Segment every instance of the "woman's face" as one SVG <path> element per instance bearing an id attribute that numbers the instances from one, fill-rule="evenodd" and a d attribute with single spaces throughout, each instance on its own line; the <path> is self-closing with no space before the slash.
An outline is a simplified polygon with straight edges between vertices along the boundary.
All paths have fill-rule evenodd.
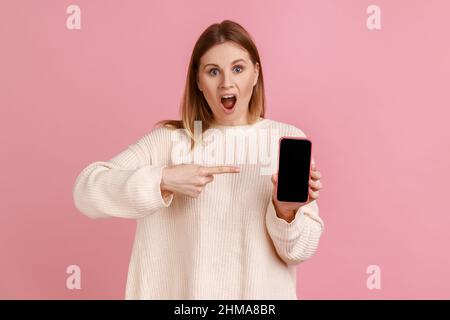
<path id="1" fill-rule="evenodd" d="M 249 104 L 253 89 L 257 82 L 259 73 L 259 64 L 254 65 L 251 60 L 247 51 L 233 42 L 228 41 L 210 48 L 201 58 L 198 71 L 197 82 L 199 88 L 202 92 L 214 115 L 215 123 L 222 125 L 243 125 L 248 124 Z M 235 99 L 221 99 L 225 95 L 230 95 L 234 95 Z"/>

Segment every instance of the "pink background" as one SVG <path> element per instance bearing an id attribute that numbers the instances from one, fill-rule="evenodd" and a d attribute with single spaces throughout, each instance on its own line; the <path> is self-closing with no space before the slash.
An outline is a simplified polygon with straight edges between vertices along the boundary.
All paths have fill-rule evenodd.
<path id="1" fill-rule="evenodd" d="M 192 48 L 200 33 L 212 23 L 230 19 L 241 23 L 252 35 L 260 52 L 268 101 L 266 117 L 299 126 L 314 143 L 314 155 L 324 186 L 319 198 L 320 212 L 327 226 L 316 255 L 298 268 L 298 294 L 301 299 L 351 299 L 450 298 L 450 211 L 448 191 L 450 152 L 450 86 L 450 1 L 370 1 L 356 0 L 334 1 L 169 1 L 8 1 L 0 3 L 0 137 L 1 141 L 0 262 L 0 298 L 123 299 L 135 225 L 134 221 L 122 219 L 91 220 L 74 209 L 71 187 L 83 167 L 94 161 L 109 159 L 149 131 L 159 119 L 176 118 Z M 73 3 L 81 6 L 81 30 L 67 30 L 66 25 L 66 8 Z M 372 4 L 380 5 L 382 29 L 371 31 L 366 28 L 366 8 Z M 66 267 L 73 264 L 80 265 L 82 290 L 66 289 Z M 381 269 L 381 290 L 369 290 L 366 285 L 368 265 L 378 265 Z"/>

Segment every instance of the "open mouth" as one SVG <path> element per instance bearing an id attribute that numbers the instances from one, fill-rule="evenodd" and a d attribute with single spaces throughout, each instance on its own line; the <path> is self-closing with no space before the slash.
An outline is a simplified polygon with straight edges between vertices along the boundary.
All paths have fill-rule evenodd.
<path id="1" fill-rule="evenodd" d="M 221 103 L 224 108 L 228 110 L 232 110 L 234 107 L 236 103 L 236 97 L 233 95 L 229 95 L 231 96 L 226 96 L 221 98 Z"/>

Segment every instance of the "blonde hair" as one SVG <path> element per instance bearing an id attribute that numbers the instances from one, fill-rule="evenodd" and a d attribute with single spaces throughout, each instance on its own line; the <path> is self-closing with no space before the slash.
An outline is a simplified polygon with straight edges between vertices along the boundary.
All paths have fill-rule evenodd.
<path id="1" fill-rule="evenodd" d="M 215 45 L 223 43 L 227 41 L 232 41 L 247 50 L 253 64 L 259 63 L 259 74 L 257 82 L 253 89 L 252 95 L 249 104 L 250 123 L 255 123 L 260 117 L 264 118 L 265 110 L 265 97 L 263 75 L 262 68 L 258 51 L 251 36 L 242 26 L 235 22 L 229 20 L 225 20 L 220 23 L 216 23 L 211 25 L 202 33 L 194 46 L 189 65 L 183 97 L 180 106 L 181 116 L 181 120 L 163 120 L 156 122 L 156 126 L 163 126 L 180 129 L 181 128 L 186 130 L 191 139 L 191 149 L 193 148 L 195 140 L 194 135 L 194 121 L 201 121 L 203 132 L 208 129 L 213 121 L 213 114 L 211 109 L 202 93 L 197 86 L 197 74 L 201 58 L 205 52 Z"/>

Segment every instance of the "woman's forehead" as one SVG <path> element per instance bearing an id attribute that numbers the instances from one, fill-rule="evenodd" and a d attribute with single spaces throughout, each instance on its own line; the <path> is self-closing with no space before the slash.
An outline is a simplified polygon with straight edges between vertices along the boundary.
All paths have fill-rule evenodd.
<path id="1" fill-rule="evenodd" d="M 202 65 L 213 64 L 220 65 L 220 62 L 227 64 L 231 64 L 237 60 L 241 59 L 248 63 L 249 57 L 248 53 L 245 49 L 241 47 L 236 44 L 228 42 L 224 42 L 226 43 L 218 44 L 212 47 L 206 52 L 204 54 L 200 59 L 200 64 Z"/>

